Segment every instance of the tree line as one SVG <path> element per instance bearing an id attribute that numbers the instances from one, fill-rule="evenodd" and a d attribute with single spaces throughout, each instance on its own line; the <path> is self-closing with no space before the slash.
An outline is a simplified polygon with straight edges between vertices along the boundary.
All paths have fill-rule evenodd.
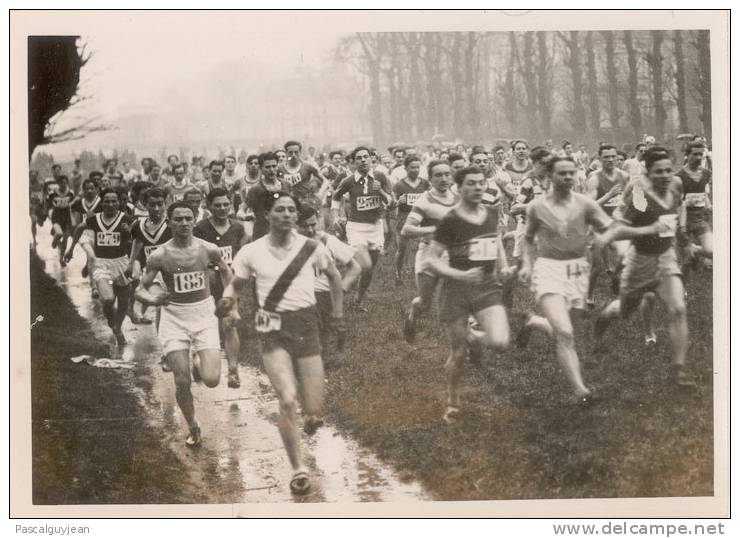
<path id="1" fill-rule="evenodd" d="M 401 140 L 430 140 L 434 137 L 478 141 L 523 137 L 537 141 L 549 138 L 568 138 L 575 142 L 632 142 L 649 133 L 664 141 L 679 133 L 696 132 L 711 137 L 711 67 L 709 30 L 485 32 L 413 32 L 357 33 L 340 38 L 335 49 L 336 60 L 351 66 L 361 83 L 369 104 L 366 110 L 376 145 Z"/>

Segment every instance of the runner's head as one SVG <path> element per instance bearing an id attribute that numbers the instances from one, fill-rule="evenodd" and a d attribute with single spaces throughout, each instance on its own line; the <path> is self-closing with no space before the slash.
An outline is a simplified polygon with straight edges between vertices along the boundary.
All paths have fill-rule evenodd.
<path id="1" fill-rule="evenodd" d="M 252 176 L 256 176 L 259 172 L 260 165 L 259 160 L 259 156 L 252 154 L 247 157 L 246 162 L 247 166 L 247 170 L 251 173 Z"/>
<path id="2" fill-rule="evenodd" d="M 414 155 L 408 155 L 404 160 L 404 165 L 407 175 L 410 180 L 415 181 L 419 176 L 421 168 L 421 160 L 418 156 Z"/>
<path id="3" fill-rule="evenodd" d="M 573 145 L 570 141 L 566 140 L 564 140 L 562 144 L 562 148 L 566 156 L 572 156 L 573 150 Z"/>
<path id="4" fill-rule="evenodd" d="M 179 162 L 179 158 L 176 154 L 172 154 L 167 157 L 167 161 L 172 170 Z"/>
<path id="5" fill-rule="evenodd" d="M 286 153 L 287 159 L 291 166 L 296 166 L 300 162 L 300 158 L 302 147 L 300 142 L 291 140 L 284 144 L 284 149 Z"/>
<path id="6" fill-rule="evenodd" d="M 312 238 L 316 236 L 316 230 L 318 223 L 318 213 L 314 208 L 308 205 L 303 205 L 299 210 L 297 218 L 298 232 L 307 237 Z"/>
<path id="7" fill-rule="evenodd" d="M 229 155 L 224 158 L 224 164 L 225 170 L 231 173 L 233 173 L 236 167 L 236 160 L 235 156 L 231 155 Z"/>
<path id="8" fill-rule="evenodd" d="M 199 213 L 200 208 L 202 204 L 203 196 L 202 192 L 196 188 L 191 188 L 184 193 L 182 202 L 184 202 L 192 209 L 193 213 L 196 217 Z"/>
<path id="9" fill-rule="evenodd" d="M 451 168 L 453 174 L 462 169 L 465 168 L 466 162 L 464 156 L 461 154 L 455 153 L 451 153 L 447 160 Z"/>
<path id="10" fill-rule="evenodd" d="M 428 177 L 434 189 L 441 193 L 447 192 L 452 182 L 452 174 L 450 165 L 447 160 L 443 160 L 434 160 L 429 163 L 427 169 L 428 173 Z"/>
<path id="11" fill-rule="evenodd" d="M 183 164 L 179 163 L 180 164 L 176 164 L 173 168 L 173 174 L 175 179 L 179 184 L 184 179 L 185 175 L 185 168 Z"/>
<path id="12" fill-rule="evenodd" d="M 258 159 L 259 164 L 261 168 L 264 177 L 270 182 L 276 180 L 279 160 L 276 154 L 271 152 L 261 153 Z"/>
<path id="13" fill-rule="evenodd" d="M 686 145 L 685 154 L 687 158 L 687 163 L 691 168 L 695 168 L 701 165 L 701 162 L 704 156 L 706 147 L 702 142 L 698 141 L 693 141 Z"/>
<path id="14" fill-rule="evenodd" d="M 143 157 L 140 162 L 142 169 L 142 170 L 146 175 L 150 172 L 153 162 L 151 158 L 149 157 Z"/>
<path id="15" fill-rule="evenodd" d="M 297 201 L 293 196 L 286 192 L 274 192 L 268 199 L 266 205 L 267 218 L 271 232 L 286 233 L 295 228 L 298 211 L 298 205 Z"/>
<path id="16" fill-rule="evenodd" d="M 215 218 L 220 221 L 226 220 L 231 210 L 231 203 L 228 192 L 224 189 L 218 188 L 210 190 L 207 196 L 207 204 L 209 209 Z"/>
<path id="17" fill-rule="evenodd" d="M 394 147 L 396 148 L 392 148 L 392 151 L 393 157 L 397 165 L 399 165 L 403 164 L 406 153 L 405 149 L 401 147 Z"/>
<path id="18" fill-rule="evenodd" d="M 534 169 L 535 174 L 539 176 L 546 174 L 546 165 L 552 156 L 552 152 L 545 147 L 537 146 L 530 151 L 530 156 Z"/>
<path id="19" fill-rule="evenodd" d="M 57 182 L 62 192 L 66 191 L 69 187 L 69 181 L 67 176 L 65 175 L 61 175 L 56 178 L 56 182 Z"/>
<path id="20" fill-rule="evenodd" d="M 504 163 L 505 157 L 505 148 L 501 145 L 496 145 L 492 150 L 493 160 L 496 165 L 500 166 Z"/>
<path id="21" fill-rule="evenodd" d="M 526 159 L 529 155 L 529 146 L 527 142 L 522 139 L 517 139 L 512 144 L 512 148 L 515 158 L 522 161 Z"/>
<path id="22" fill-rule="evenodd" d="M 151 188 L 151 184 L 147 182 L 143 181 L 138 181 L 131 186 L 131 195 L 132 201 L 136 202 L 140 202 L 144 203 L 146 191 Z"/>
<path id="23" fill-rule="evenodd" d="M 616 163 L 615 165 L 617 169 L 623 169 L 624 164 L 628 157 L 626 153 L 623 151 L 619 151 L 618 149 L 617 154 Z"/>
<path id="24" fill-rule="evenodd" d="M 476 205 L 480 203 L 487 186 L 487 181 L 483 172 L 478 166 L 470 166 L 457 171 L 454 177 L 455 182 L 462 201 L 471 205 Z"/>
<path id="25" fill-rule="evenodd" d="M 152 164 L 150 170 L 150 181 L 153 182 L 157 182 L 159 179 L 161 171 L 161 166 L 155 162 L 152 162 Z"/>
<path id="26" fill-rule="evenodd" d="M 94 179 L 88 178 L 82 182 L 82 189 L 83 197 L 89 201 L 92 201 L 98 193 L 98 188 L 97 183 Z"/>
<path id="27" fill-rule="evenodd" d="M 219 160 L 212 160 L 209 165 L 210 179 L 212 183 L 216 183 L 220 182 L 224 168 L 223 162 Z"/>
<path id="28" fill-rule="evenodd" d="M 674 177 L 673 164 L 670 154 L 667 149 L 659 146 L 654 146 L 645 151 L 644 158 L 648 177 L 653 186 L 656 190 L 664 191 L 668 188 Z"/>
<path id="29" fill-rule="evenodd" d="M 166 192 L 162 189 L 158 187 L 153 187 L 143 191 L 143 202 L 149 213 L 150 220 L 157 222 L 162 218 L 165 206 Z"/>
<path id="30" fill-rule="evenodd" d="M 194 212 L 192 207 L 184 200 L 170 204 L 167 210 L 169 225 L 172 230 L 173 235 L 183 238 L 186 238 L 192 235 L 192 231 L 195 221 L 196 212 Z"/>
<path id="31" fill-rule="evenodd" d="M 598 150 L 598 155 L 603 169 L 607 172 L 611 172 L 615 168 L 617 161 L 617 149 L 612 145 L 606 144 L 602 144 Z"/>
<path id="32" fill-rule="evenodd" d="M 574 185 L 576 174 L 576 166 L 575 162 L 571 157 L 565 156 L 555 156 L 548 160 L 545 166 L 546 173 L 551 180 L 553 189 L 560 193 L 565 193 L 571 190 Z"/>
<path id="33" fill-rule="evenodd" d="M 120 201 L 118 192 L 110 188 L 106 188 L 101 191 L 100 195 L 103 214 L 110 218 L 118 212 L 120 208 Z"/>
<path id="34" fill-rule="evenodd" d="M 56 180 L 61 174 L 62 168 L 60 164 L 55 164 L 51 166 L 52 175 Z"/>
<path id="35" fill-rule="evenodd" d="M 358 146 L 352 152 L 350 156 L 358 172 L 362 174 L 367 174 L 370 170 L 371 165 L 371 161 L 370 152 L 368 148 L 363 146 Z"/>
<path id="36" fill-rule="evenodd" d="M 638 161 L 642 161 L 647 148 L 646 144 L 642 143 L 638 143 L 635 147 L 635 157 Z"/>
<path id="37" fill-rule="evenodd" d="M 275 152 L 276 157 L 277 155 L 278 164 L 282 164 L 286 162 L 287 156 L 286 152 L 284 150 L 280 149 Z"/>
<path id="38" fill-rule="evenodd" d="M 479 168 L 486 174 L 490 171 L 490 158 L 482 146 L 476 146 L 471 154 L 471 164 Z"/>

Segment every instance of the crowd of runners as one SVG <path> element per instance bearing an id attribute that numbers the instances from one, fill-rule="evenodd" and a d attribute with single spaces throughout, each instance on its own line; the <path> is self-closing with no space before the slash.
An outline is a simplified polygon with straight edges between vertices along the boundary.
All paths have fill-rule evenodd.
<path id="1" fill-rule="evenodd" d="M 162 351 L 162 370 L 173 373 L 177 402 L 189 427 L 186 445 L 196 447 L 202 441 L 190 387 L 193 380 L 214 388 L 221 380 L 222 349 L 226 355 L 228 387 L 239 389 L 239 327 L 249 323 L 258 334 L 263 366 L 281 405 L 278 426 L 292 467 L 291 490 L 302 494 L 310 488 L 310 478 L 301 453 L 300 423 L 308 436 L 322 425 L 324 381 L 322 349 L 352 346 L 352 330 L 344 321 L 344 307 L 365 311 L 375 268 L 381 256 L 392 254 L 396 286 L 416 286 L 416 294 L 400 323 L 406 340 L 413 345 L 420 317 L 430 313 L 438 289 L 439 321 L 449 334 L 450 351 L 445 366 L 447 401 L 442 417 L 447 424 L 460 420 L 465 408 L 459 394 L 466 360 L 478 364 L 488 349 L 503 354 L 512 341 L 510 319 L 522 315 L 514 342 L 524 348 L 532 331 L 542 330 L 554 340 L 556 359 L 572 388 L 575 405 L 590 406 L 596 397 L 581 372 L 570 312 L 592 310 L 595 342 L 604 343 L 609 326 L 639 309 L 644 321 L 646 346 L 657 343 L 652 311 L 658 298 L 666 306 L 673 381 L 682 387 L 694 384 L 686 368 L 688 335 L 682 272 L 712 267 L 711 154 L 700 135 L 685 144 L 683 155 L 675 155 L 646 136 L 629 155 L 610 144 L 600 143 L 593 155 L 565 140 L 559 149 L 550 142 L 532 148 L 525 139 L 493 147 L 463 145 L 393 146 L 385 154 L 361 145 L 350 151 L 304 152 L 300 141 L 287 141 L 282 148 L 238 159 L 232 155 L 206 164 L 195 158 L 189 167 L 173 154 L 164 166 L 146 157 L 138 170 L 110 159 L 101 170 L 82 172 L 78 162 L 68 176 L 55 164 L 48 179 L 30 172 L 30 210 L 34 247 L 38 227 L 50 219 L 54 245 L 63 268 L 75 254 L 87 257 L 83 271 L 119 346 L 128 344 L 121 328 L 127 315 L 134 324 L 155 324 Z M 613 299 L 603 309 L 595 310 L 595 289 L 601 275 L 610 277 Z M 533 294 L 535 311 L 516 313 L 516 295 Z M 415 281 L 409 282 L 403 269 L 413 255 Z"/>

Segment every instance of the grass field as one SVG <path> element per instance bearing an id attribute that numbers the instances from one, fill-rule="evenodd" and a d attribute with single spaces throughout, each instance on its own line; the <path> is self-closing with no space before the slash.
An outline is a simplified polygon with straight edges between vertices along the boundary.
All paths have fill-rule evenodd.
<path id="1" fill-rule="evenodd" d="M 417 477 L 440 500 L 693 496 L 713 495 L 712 310 L 711 272 L 693 273 L 687 279 L 690 338 L 689 370 L 699 383 L 696 389 L 675 388 L 668 380 L 670 358 L 663 308 L 657 307 L 658 346 L 645 349 L 639 315 L 613 326 L 607 334 L 607 352 L 593 353 L 592 318 L 576 320 L 576 341 L 587 385 L 595 388 L 602 401 L 585 411 L 572 405 L 570 389 L 556 362 L 553 345 L 542 335 L 534 336 L 526 350 L 512 349 L 500 355 L 488 355 L 484 370 L 467 365 L 463 396 L 465 418 L 451 427 L 441 422 L 445 401 L 444 363 L 449 352 L 446 337 L 434 314 L 425 318 L 413 348 L 402 339 L 401 318 L 415 292 L 410 273 L 403 287 L 393 285 L 392 256 L 383 256 L 371 287 L 368 314 L 347 308 L 350 335 L 346 352 L 327 357 L 327 412 L 331 419 L 408 475 Z M 518 287 L 515 297 L 515 311 L 525 311 L 533 306 L 531 293 Z M 603 278 L 596 298 L 603 303 L 610 299 L 607 278 Z M 522 315 L 511 319 L 512 337 L 524 321 Z"/>

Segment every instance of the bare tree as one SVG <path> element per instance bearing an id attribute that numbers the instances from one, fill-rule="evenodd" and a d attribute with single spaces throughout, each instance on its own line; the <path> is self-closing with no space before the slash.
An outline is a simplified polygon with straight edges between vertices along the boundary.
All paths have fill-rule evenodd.
<path id="1" fill-rule="evenodd" d="M 642 129 L 642 118 L 638 96 L 638 63 L 637 53 L 633 43 L 632 35 L 632 31 L 624 31 L 624 42 L 627 54 L 627 60 L 629 72 L 628 75 L 628 105 L 629 115 L 634 137 L 637 138 L 641 135 Z"/>
<path id="2" fill-rule="evenodd" d="M 552 78 L 551 74 L 552 64 L 552 56 L 547 44 L 547 32 L 537 32 L 538 52 L 538 64 L 537 77 L 538 99 L 540 122 L 542 134 L 547 137 L 551 136 L 552 108 Z"/>
<path id="3" fill-rule="evenodd" d="M 515 82 L 515 69 L 517 61 L 518 49 L 516 35 L 514 32 L 509 32 L 509 43 L 510 45 L 509 58 L 504 85 L 499 90 L 504 102 L 504 111 L 510 129 L 513 131 L 517 128 L 518 114 L 517 116 L 518 101 Z"/>
<path id="4" fill-rule="evenodd" d="M 615 53 L 614 32 L 610 31 L 602 31 L 605 43 L 606 68 L 607 78 L 607 90 L 609 109 L 609 115 L 610 125 L 613 133 L 619 129 L 619 89 L 617 75 L 617 70 L 615 60 Z"/>
<path id="5" fill-rule="evenodd" d="M 572 126 L 574 131 L 578 133 L 583 133 L 586 129 L 585 110 L 583 102 L 583 81 L 581 59 L 581 48 L 578 31 L 572 31 L 568 33 L 558 31 L 558 35 L 566 48 L 565 62 L 570 69 L 572 86 L 573 114 Z"/>
<path id="6" fill-rule="evenodd" d="M 663 65 L 662 45 L 663 41 L 663 31 L 651 30 L 652 44 L 652 51 L 645 55 L 647 63 L 650 68 L 653 106 L 655 118 L 655 133 L 661 140 L 665 135 L 665 124 L 667 116 L 664 104 Z"/>
<path id="7" fill-rule="evenodd" d="M 600 117 L 601 113 L 598 90 L 598 78 L 597 74 L 595 48 L 593 38 L 595 32 L 587 31 L 584 43 L 587 55 L 586 60 L 587 75 L 588 85 L 587 84 L 591 133 L 594 138 L 600 138 L 600 128 L 601 124 Z"/>
<path id="8" fill-rule="evenodd" d="M 695 86 L 699 96 L 699 100 L 701 107 L 700 117 L 705 135 L 711 137 L 712 131 L 711 104 L 711 65 L 710 42 L 710 34 L 708 30 L 700 30 L 696 32 L 696 37 L 693 44 L 697 52 L 697 64 L 696 71 L 697 81 Z"/>
<path id="9" fill-rule="evenodd" d="M 674 38 L 675 80 L 677 95 L 676 103 L 679 121 L 679 130 L 684 133 L 689 130 L 689 124 L 688 120 L 685 71 L 685 56 L 683 46 L 683 36 L 681 30 L 674 30 L 673 35 Z"/>

